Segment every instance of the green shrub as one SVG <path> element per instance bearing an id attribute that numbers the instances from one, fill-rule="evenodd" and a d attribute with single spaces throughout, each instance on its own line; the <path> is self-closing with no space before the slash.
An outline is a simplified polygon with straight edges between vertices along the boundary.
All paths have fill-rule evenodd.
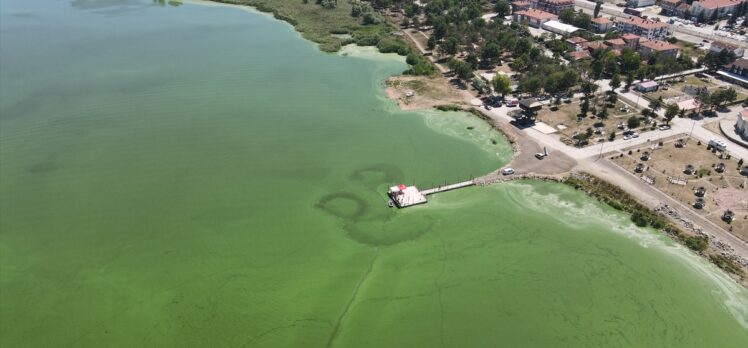
<path id="1" fill-rule="evenodd" d="M 706 250 L 708 246 L 708 242 L 706 238 L 702 236 L 689 236 L 691 237 L 686 237 L 684 241 L 687 247 L 695 251 L 699 251 L 700 252 Z"/>

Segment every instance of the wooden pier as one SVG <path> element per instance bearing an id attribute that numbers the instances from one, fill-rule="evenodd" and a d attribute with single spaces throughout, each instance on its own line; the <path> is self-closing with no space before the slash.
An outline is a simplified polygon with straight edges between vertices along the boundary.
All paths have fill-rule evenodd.
<path id="1" fill-rule="evenodd" d="M 474 180 L 470 180 L 462 182 L 443 186 L 440 186 L 421 191 L 421 193 L 425 196 L 429 195 L 448 191 L 476 185 L 475 184 Z"/>
<path id="2" fill-rule="evenodd" d="M 406 186 L 401 184 L 396 186 L 391 187 L 388 191 L 388 195 L 393 203 L 399 208 L 404 208 L 416 205 L 423 204 L 427 202 L 426 196 L 442 192 L 458 189 L 475 185 L 474 179 L 466 181 L 442 186 L 435 187 L 421 191 L 415 186 Z"/>

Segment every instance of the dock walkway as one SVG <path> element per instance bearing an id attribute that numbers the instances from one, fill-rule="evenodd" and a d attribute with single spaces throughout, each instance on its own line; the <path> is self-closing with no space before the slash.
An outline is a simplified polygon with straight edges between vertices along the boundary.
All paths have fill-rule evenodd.
<path id="1" fill-rule="evenodd" d="M 474 180 L 469 180 L 467 181 L 461 182 L 444 186 L 440 186 L 421 191 L 421 193 L 425 196 L 438 193 L 462 188 L 470 186 L 474 186 L 475 184 Z"/>

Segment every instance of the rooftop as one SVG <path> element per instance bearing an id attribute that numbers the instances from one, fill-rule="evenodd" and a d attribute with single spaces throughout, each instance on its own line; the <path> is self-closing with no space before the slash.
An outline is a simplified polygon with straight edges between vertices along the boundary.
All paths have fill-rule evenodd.
<path id="1" fill-rule="evenodd" d="M 572 37 L 566 40 L 566 41 L 572 44 L 580 44 L 586 42 L 587 42 L 587 40 L 581 37 Z"/>
<path id="2" fill-rule="evenodd" d="M 717 41 L 713 41 L 715 42 L 712 42 L 711 47 L 718 48 L 722 49 L 735 50 L 739 47 L 737 46 L 726 43 Z"/>
<path id="3" fill-rule="evenodd" d="M 556 15 L 551 13 L 540 10 L 534 9 L 528 9 L 530 10 L 525 10 L 514 12 L 515 15 L 520 15 L 531 18 L 539 20 L 546 19 L 553 19 L 558 18 Z"/>
<path id="4" fill-rule="evenodd" d="M 662 3 L 667 3 L 673 5 L 679 4 L 682 1 L 680 0 L 661 0 Z"/>
<path id="5" fill-rule="evenodd" d="M 626 33 L 621 36 L 622 39 L 627 40 L 641 39 L 641 37 L 637 35 L 630 33 Z"/>
<path id="6" fill-rule="evenodd" d="M 606 24 L 611 23 L 613 22 L 609 19 L 604 17 L 598 17 L 593 19 L 592 18 L 591 22 L 601 24 Z"/>
<path id="7" fill-rule="evenodd" d="M 679 46 L 677 46 L 668 42 L 664 41 L 652 40 L 654 41 L 649 41 L 640 43 L 641 46 L 646 47 L 652 50 L 659 51 L 664 51 L 675 50 L 679 49 Z"/>
<path id="8" fill-rule="evenodd" d="M 619 38 L 620 39 L 613 39 L 605 40 L 605 43 L 609 45 L 614 46 L 625 45 L 625 41 L 624 40 Z"/>
<path id="9" fill-rule="evenodd" d="M 547 30 L 549 30 L 548 28 L 554 29 L 560 31 L 570 34 L 576 31 L 581 30 L 579 28 L 568 24 L 566 24 L 556 20 L 550 20 L 543 24 L 543 28 Z"/>
<path id="10" fill-rule="evenodd" d="M 732 6 L 737 5 L 746 0 L 703 0 L 701 1 L 694 1 L 691 6 L 698 5 L 703 8 L 713 9 Z"/>
<path id="11" fill-rule="evenodd" d="M 652 21 L 648 20 L 638 17 L 630 17 L 623 19 L 620 18 L 616 21 L 619 23 L 628 24 L 647 29 L 653 29 L 666 28 L 667 24 L 657 21 Z"/>
<path id="12" fill-rule="evenodd" d="M 585 48 L 592 49 L 594 50 L 608 47 L 601 41 L 593 41 L 591 42 L 584 43 L 582 46 Z"/>
<path id="13" fill-rule="evenodd" d="M 736 66 L 740 67 L 744 69 L 748 69 L 748 59 L 743 58 L 739 58 L 741 59 L 738 59 L 732 63 L 725 65 L 725 67 L 730 68 L 734 66 Z"/>
<path id="14" fill-rule="evenodd" d="M 568 54 L 571 59 L 578 60 L 590 57 L 590 53 L 588 51 L 584 50 L 585 51 L 576 51 L 568 53 Z"/>
<path id="15" fill-rule="evenodd" d="M 644 88 L 657 87 L 659 84 L 655 81 L 647 81 L 645 82 L 640 82 L 638 85 Z"/>

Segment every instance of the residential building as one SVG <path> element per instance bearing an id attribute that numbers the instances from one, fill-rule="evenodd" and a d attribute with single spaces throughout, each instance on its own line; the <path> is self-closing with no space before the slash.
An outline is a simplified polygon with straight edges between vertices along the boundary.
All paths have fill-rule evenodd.
<path id="1" fill-rule="evenodd" d="M 657 82 L 655 81 L 643 81 L 645 82 L 640 82 L 636 84 L 635 89 L 640 92 L 646 93 L 647 92 L 652 92 L 657 90 L 659 86 Z"/>
<path id="2" fill-rule="evenodd" d="M 662 22 L 649 20 L 638 17 L 630 17 L 628 18 L 620 18 L 616 20 L 616 25 L 619 30 L 624 33 L 632 33 L 646 38 L 651 40 L 656 39 L 661 39 L 667 36 L 668 30 L 668 25 Z"/>
<path id="3" fill-rule="evenodd" d="M 632 8 L 637 8 L 642 7 L 651 6 L 655 4 L 655 0 L 627 0 L 626 3 L 627 7 Z"/>
<path id="4" fill-rule="evenodd" d="M 748 109 L 745 109 L 738 113 L 737 121 L 735 125 L 736 133 L 744 139 L 748 139 Z"/>
<path id="5" fill-rule="evenodd" d="M 597 51 L 606 49 L 608 47 L 601 41 L 593 41 L 591 42 L 584 43 L 583 42 L 582 47 L 587 50 L 591 53 L 593 53 Z"/>
<path id="6" fill-rule="evenodd" d="M 626 44 L 624 40 L 619 38 L 620 39 L 613 39 L 605 40 L 604 43 L 610 48 L 614 50 L 620 51 L 624 48 Z"/>
<path id="7" fill-rule="evenodd" d="M 661 14 L 671 16 L 677 15 L 677 7 L 683 3 L 681 0 L 661 0 L 660 4 L 661 10 Z"/>
<path id="8" fill-rule="evenodd" d="M 591 58 L 589 57 L 591 56 L 589 52 L 590 51 L 584 50 L 580 51 L 576 51 L 568 53 L 568 57 L 572 60 L 578 61 L 579 60 Z"/>
<path id="9" fill-rule="evenodd" d="M 639 52 L 642 56 L 642 58 L 647 59 L 652 55 L 656 53 L 661 57 L 664 56 L 668 56 L 673 58 L 677 58 L 679 51 L 679 47 L 675 45 L 665 41 L 652 40 L 654 41 L 649 41 L 639 43 Z"/>
<path id="10" fill-rule="evenodd" d="M 740 58 L 734 62 L 723 66 L 722 70 L 717 72 L 717 73 L 720 78 L 739 85 L 744 86 L 748 86 L 748 59 Z"/>
<path id="11" fill-rule="evenodd" d="M 689 20 L 691 16 L 691 6 L 684 2 L 682 3 L 676 7 L 675 16 L 679 17 L 684 18 L 688 17 Z"/>
<path id="12" fill-rule="evenodd" d="M 533 5 L 531 1 L 523 0 L 519 1 L 512 2 L 512 10 L 515 11 L 522 11 L 531 9 Z"/>
<path id="13" fill-rule="evenodd" d="M 702 17 L 706 19 L 716 18 L 720 18 L 724 17 L 728 14 L 733 14 L 740 4 L 747 0 L 703 0 L 701 1 L 694 1 L 691 5 L 691 16 L 696 17 Z"/>
<path id="14" fill-rule="evenodd" d="M 584 50 L 583 45 L 583 44 L 588 42 L 587 40 L 581 37 L 571 37 L 564 41 L 573 47 L 575 51 L 579 52 Z"/>
<path id="15" fill-rule="evenodd" d="M 574 10 L 574 0 L 529 0 L 532 1 L 534 9 L 538 9 L 555 14 L 559 14 L 563 11 L 569 9 Z"/>
<path id="16" fill-rule="evenodd" d="M 559 17 L 554 14 L 536 9 L 531 9 L 529 10 L 519 11 L 512 13 L 513 21 L 518 22 L 522 22 L 527 21 L 529 26 L 537 28 L 541 28 L 542 24 L 543 24 L 551 20 L 555 20 Z"/>
<path id="17" fill-rule="evenodd" d="M 598 17 L 591 20 L 591 28 L 594 32 L 599 33 L 603 33 L 613 28 L 613 24 L 614 24 L 610 19 L 603 17 Z"/>
<path id="18" fill-rule="evenodd" d="M 640 48 L 639 47 L 640 42 L 649 41 L 649 40 L 640 37 L 640 36 L 630 33 L 626 33 L 621 36 L 621 39 L 625 42 L 624 46 L 633 50 L 636 51 Z"/>
<path id="19" fill-rule="evenodd" d="M 718 53 L 725 49 L 734 53 L 737 58 L 743 57 L 744 49 L 740 47 L 722 42 L 717 41 L 713 41 L 710 47 L 710 51 L 713 52 Z"/>

